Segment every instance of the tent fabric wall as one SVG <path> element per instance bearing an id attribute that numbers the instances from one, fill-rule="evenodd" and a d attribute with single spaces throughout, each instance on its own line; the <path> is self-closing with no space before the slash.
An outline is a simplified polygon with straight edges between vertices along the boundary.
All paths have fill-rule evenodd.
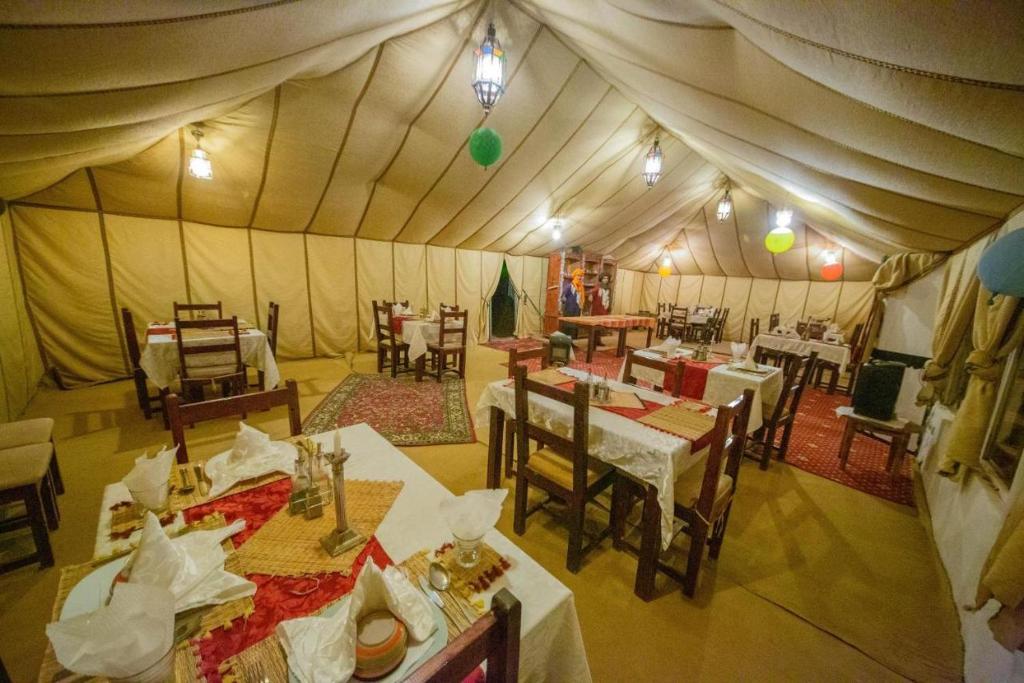
<path id="1" fill-rule="evenodd" d="M 656 273 L 647 273 L 618 269 L 613 313 L 635 313 L 641 310 L 656 311 L 655 307 L 646 305 L 657 301 L 656 296 L 664 301 L 672 299 L 672 282 L 679 284 L 675 293 L 675 305 L 691 307 L 699 303 L 731 309 L 722 338 L 729 340 L 747 340 L 750 318 L 758 318 L 764 332 L 772 313 L 779 313 L 783 322 L 791 322 L 811 316 L 828 318 L 835 321 L 848 337 L 855 325 L 866 320 L 873 298 L 872 282 L 821 282 L 734 277 L 691 275 L 661 277 Z"/>
<path id="2" fill-rule="evenodd" d="M 70 210 L 14 206 L 4 224 L 12 255 L 16 241 L 25 278 L 28 307 L 35 318 L 42 347 L 69 384 L 106 380 L 127 375 L 119 318 L 119 307 L 131 309 L 140 330 L 146 321 L 170 319 L 172 301 L 222 301 L 227 314 L 265 325 L 267 303 L 274 301 L 281 305 L 278 354 L 283 359 L 336 354 L 375 347 L 370 301 L 408 299 L 414 308 L 456 303 L 468 310 L 471 340 L 480 326 L 482 282 L 496 285 L 505 254 L 320 235 L 210 226 L 201 224 Z M 506 257 L 516 286 L 542 305 L 547 260 L 526 256 Z M 39 361 L 20 361 L 11 350 L 36 341 L 12 320 L 0 320 L 16 332 L 17 347 L 6 342 L 0 348 L 0 360 L 34 383 L 41 371 Z M 540 331 L 540 314 L 526 303 L 521 308 L 520 333 Z M 20 410 L 26 390 L 15 381 L 11 403 Z M 24 301 L 19 280 L 17 289 L 9 288 L 16 301 Z"/>
<path id="3" fill-rule="evenodd" d="M 9 212 L 0 214 L 0 387 L 0 423 L 19 418 L 34 393 L 43 372 L 43 365 L 34 336 L 22 289 L 21 274 L 18 267 Z"/>

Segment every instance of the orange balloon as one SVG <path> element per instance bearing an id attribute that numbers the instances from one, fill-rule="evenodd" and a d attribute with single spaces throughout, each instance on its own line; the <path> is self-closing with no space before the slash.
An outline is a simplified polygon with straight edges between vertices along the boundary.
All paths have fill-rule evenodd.
<path id="1" fill-rule="evenodd" d="M 830 264 L 826 264 L 821 267 L 820 273 L 823 279 L 827 281 L 835 281 L 840 279 L 843 274 L 843 265 L 840 263 L 832 263 Z"/>

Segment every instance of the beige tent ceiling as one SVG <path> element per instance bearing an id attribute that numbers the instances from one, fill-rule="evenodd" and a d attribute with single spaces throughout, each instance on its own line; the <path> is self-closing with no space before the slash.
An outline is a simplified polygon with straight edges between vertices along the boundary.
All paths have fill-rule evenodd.
<path id="1" fill-rule="evenodd" d="M 0 197 L 38 204 L 208 223 L 541 255 L 554 247 L 543 222 L 556 213 L 567 221 L 565 242 L 614 253 L 625 267 L 647 270 L 668 244 L 680 272 L 803 279 L 816 277 L 815 255 L 832 241 L 846 247 L 847 277 L 867 277 L 870 260 L 903 249 L 950 250 L 999 225 L 1024 199 L 1024 5 L 1018 2 L 912 4 L 748 0 L 675 2 L 636 0 L 399 1 L 151 2 L 127 5 L 112 0 L 83 3 L 10 2 L 0 9 Z M 492 18 L 510 58 L 509 90 L 486 123 L 501 133 L 506 148 L 501 163 L 485 171 L 472 164 L 465 139 L 484 119 L 469 87 L 472 51 Z M 765 200 L 798 208 L 798 250 L 773 260 L 759 244 L 770 223 Z M 186 127 L 202 121 L 217 177 L 199 182 L 181 171 L 193 144 Z M 638 176 L 641 157 L 660 127 L 666 156 L 666 175 L 649 191 Z M 724 172 L 741 188 L 732 224 L 718 224 L 712 215 Z"/>

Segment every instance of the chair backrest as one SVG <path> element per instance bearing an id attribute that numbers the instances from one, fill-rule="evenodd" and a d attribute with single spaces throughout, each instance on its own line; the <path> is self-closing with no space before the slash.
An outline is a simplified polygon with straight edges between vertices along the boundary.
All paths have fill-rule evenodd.
<path id="1" fill-rule="evenodd" d="M 772 313 L 769 317 L 769 330 L 773 330 L 777 328 L 780 324 L 780 313 Z"/>
<path id="2" fill-rule="evenodd" d="M 521 604 L 507 588 L 503 588 L 492 597 L 491 610 L 475 622 L 454 640 L 416 669 L 405 680 L 409 683 L 462 683 L 483 661 L 487 661 L 486 683 L 517 683 L 519 676 L 520 636 L 521 624 Z"/>
<path id="3" fill-rule="evenodd" d="M 121 310 L 123 329 L 128 353 L 131 365 L 133 371 L 139 369 L 140 365 L 141 353 L 136 329 L 134 323 L 132 314 L 128 308 L 122 306 Z"/>
<path id="4" fill-rule="evenodd" d="M 227 319 L 183 320 L 175 319 L 176 335 L 181 377 L 184 381 L 190 378 L 189 371 L 202 367 L 225 367 L 224 375 L 242 372 L 244 368 L 242 363 L 237 316 Z M 191 329 L 210 330 L 211 337 L 200 340 L 189 340 L 189 344 L 185 344 L 184 331 Z M 233 358 L 229 360 L 224 354 L 232 354 Z"/>
<path id="5" fill-rule="evenodd" d="M 589 386 L 582 382 L 577 382 L 571 392 L 527 378 L 527 367 L 521 366 L 514 368 L 515 389 L 516 443 L 520 463 L 526 463 L 528 458 L 529 441 L 533 440 L 568 458 L 573 463 L 573 483 L 575 491 L 582 491 L 586 489 L 589 421 Z M 529 392 L 540 395 L 572 407 L 573 413 L 573 423 L 572 438 L 567 438 L 550 431 L 530 420 L 529 402 L 528 397 Z"/>
<path id="6" fill-rule="evenodd" d="M 397 301 L 391 302 L 384 300 L 380 303 L 385 306 L 392 307 L 397 304 L 401 304 L 405 308 L 409 308 L 409 300 L 405 300 L 400 302 Z"/>
<path id="7" fill-rule="evenodd" d="M 450 339 L 455 337 L 457 346 L 465 346 L 468 329 L 468 311 L 445 311 L 442 309 L 440 313 L 439 344 L 444 345 L 450 344 Z"/>
<path id="8" fill-rule="evenodd" d="M 827 323 L 823 321 L 810 320 L 807 325 L 808 335 L 809 338 L 818 340 L 822 339 L 827 329 Z"/>
<path id="9" fill-rule="evenodd" d="M 547 368 L 550 363 L 550 345 L 547 341 L 542 346 L 537 348 L 525 350 L 520 350 L 514 347 L 509 350 L 508 369 L 508 377 L 513 379 L 515 368 L 525 361 L 536 358 L 540 358 L 541 369 Z"/>
<path id="10" fill-rule="evenodd" d="M 816 363 L 818 352 L 814 351 L 808 356 L 792 353 L 784 353 L 783 367 L 783 383 L 782 390 L 770 418 L 770 423 L 775 423 L 780 419 L 784 411 L 788 409 L 791 415 L 795 416 L 802 394 Z"/>
<path id="11" fill-rule="evenodd" d="M 460 311 L 460 306 L 457 304 L 448 305 L 440 302 L 439 307 L 439 313 L 446 310 L 454 312 Z"/>
<path id="12" fill-rule="evenodd" d="M 219 319 L 223 319 L 222 304 L 220 300 L 215 303 L 188 303 L 180 304 L 175 300 L 173 307 L 174 318 L 179 318 L 181 312 L 188 313 L 189 319 L 195 319 L 196 313 L 205 318 L 207 313 L 212 313 L 214 318 Z"/>
<path id="13" fill-rule="evenodd" d="M 750 329 L 749 333 L 748 344 L 752 346 L 755 338 L 758 336 L 759 332 L 760 318 L 750 318 Z"/>
<path id="14" fill-rule="evenodd" d="M 374 317 L 374 324 L 375 336 L 378 343 L 393 343 L 395 339 L 392 303 L 385 301 L 379 305 L 375 299 L 372 302 Z"/>
<path id="15" fill-rule="evenodd" d="M 720 340 L 730 311 L 730 307 L 724 307 L 720 313 L 716 323 L 716 338 Z"/>
<path id="16" fill-rule="evenodd" d="M 276 357 L 280 311 L 279 305 L 274 302 L 270 302 L 268 306 L 267 327 L 266 331 L 267 341 L 274 356 Z"/>
<path id="17" fill-rule="evenodd" d="M 670 323 L 675 324 L 685 324 L 688 318 L 688 308 L 680 306 L 673 306 L 670 317 Z"/>
<path id="18" fill-rule="evenodd" d="M 862 361 L 863 352 L 866 345 L 862 339 L 864 328 L 864 322 L 856 324 L 850 340 L 851 352 L 851 361 L 858 362 Z"/>
<path id="19" fill-rule="evenodd" d="M 290 433 L 292 437 L 299 435 L 302 429 L 297 384 L 295 380 L 287 380 L 284 387 L 273 390 L 205 401 L 183 404 L 175 393 L 166 397 L 167 413 L 173 444 L 178 446 L 177 459 L 179 463 L 188 462 L 187 448 L 184 436 L 184 425 L 231 416 L 243 416 L 249 412 L 264 411 L 276 406 L 287 405 L 288 409 Z"/>
<path id="20" fill-rule="evenodd" d="M 682 379 L 685 369 L 685 364 L 658 358 L 652 358 L 636 353 L 636 349 L 628 347 L 623 372 L 623 382 L 635 385 L 637 380 L 632 373 L 632 366 L 637 365 L 649 368 L 663 373 L 663 384 L 659 387 L 663 392 L 667 387 L 671 387 L 672 396 L 679 397 L 682 385 Z"/>
<path id="21" fill-rule="evenodd" d="M 701 488 L 695 507 L 696 512 L 706 520 L 711 520 L 714 503 L 717 498 L 718 482 L 723 471 L 733 477 L 733 490 L 734 490 L 745 443 L 747 428 L 753 395 L 753 391 L 748 389 L 743 394 L 727 404 L 719 406 L 709 446 Z"/>

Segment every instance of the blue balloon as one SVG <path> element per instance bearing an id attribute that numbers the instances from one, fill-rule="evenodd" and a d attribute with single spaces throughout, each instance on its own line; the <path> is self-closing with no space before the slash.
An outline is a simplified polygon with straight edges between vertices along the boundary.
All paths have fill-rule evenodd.
<path id="1" fill-rule="evenodd" d="M 979 262 L 977 270 L 979 278 L 986 289 L 996 294 L 1002 294 L 1024 299 L 1024 247 L 1024 229 L 1018 229 L 1007 234 L 995 241 L 983 254 Z"/>

